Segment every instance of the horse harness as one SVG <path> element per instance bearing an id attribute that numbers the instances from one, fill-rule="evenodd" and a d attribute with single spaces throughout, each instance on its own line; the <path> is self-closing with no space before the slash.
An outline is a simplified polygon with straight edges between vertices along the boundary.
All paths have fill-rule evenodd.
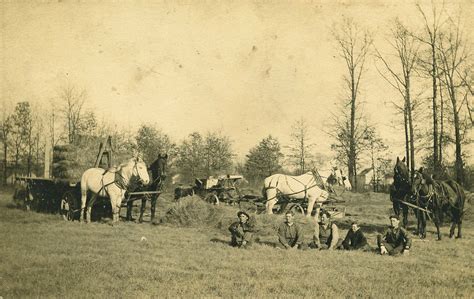
<path id="1" fill-rule="evenodd" d="M 124 190 L 128 192 L 129 183 L 126 184 L 124 180 L 126 180 L 125 179 L 120 172 L 121 168 L 120 166 L 120 168 L 114 171 L 110 171 L 110 169 L 105 170 L 102 175 L 101 182 L 102 186 L 101 187 L 97 193 L 98 194 L 103 190 L 105 190 L 109 196 L 108 192 L 105 188 L 113 184 L 114 184 L 120 189 Z M 114 179 L 112 182 L 105 184 L 104 182 L 104 178 L 107 173 L 114 173 Z M 138 175 L 138 172 L 137 161 L 135 161 L 134 167 L 132 171 L 132 177 L 133 175 L 133 170 L 137 170 L 136 171 Z M 141 177 L 140 180 L 141 182 Z"/>
<path id="2" fill-rule="evenodd" d="M 289 187 L 290 189 L 294 193 L 286 194 L 284 195 L 289 196 L 297 194 L 304 192 L 304 198 L 306 201 L 307 197 L 307 191 L 311 189 L 318 186 L 313 175 L 312 179 L 311 179 L 307 185 L 293 177 L 290 177 L 294 180 L 298 182 L 304 186 L 304 189 L 300 191 L 296 191 L 296 192 Z M 275 196 L 271 198 L 266 200 L 267 202 L 276 198 L 278 199 L 278 195 L 282 194 L 282 192 L 278 189 L 278 185 L 279 181 L 277 180 L 276 184 L 274 187 L 270 186 L 265 188 L 265 191 L 269 189 L 276 189 L 277 191 Z M 288 181 L 288 176 L 286 176 L 286 184 L 289 186 Z M 314 182 L 312 181 L 316 182 L 308 187 L 309 183 Z M 269 185 L 271 185 L 273 181 L 271 181 Z"/>

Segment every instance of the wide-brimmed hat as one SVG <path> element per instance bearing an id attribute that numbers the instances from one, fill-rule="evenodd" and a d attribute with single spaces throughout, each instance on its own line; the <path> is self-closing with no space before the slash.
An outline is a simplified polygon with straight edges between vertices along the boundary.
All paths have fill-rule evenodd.
<path id="1" fill-rule="evenodd" d="M 249 214 L 244 211 L 239 211 L 237 214 L 238 218 L 239 217 L 243 214 L 248 218 L 250 218 Z"/>

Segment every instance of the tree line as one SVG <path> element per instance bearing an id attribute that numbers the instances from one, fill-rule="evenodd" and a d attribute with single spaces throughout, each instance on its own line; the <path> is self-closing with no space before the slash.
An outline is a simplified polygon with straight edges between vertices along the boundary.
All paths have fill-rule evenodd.
<path id="1" fill-rule="evenodd" d="M 393 20 L 389 33 L 384 39 L 384 45 L 389 48 L 382 50 L 382 45 L 375 45 L 373 34 L 366 28 L 361 27 L 354 19 L 346 18 L 333 26 L 333 35 L 337 45 L 336 49 L 345 66 L 346 72 L 343 76 L 343 89 L 346 93 L 340 102 L 338 111 L 333 114 L 333 125 L 337 129 L 329 133 L 335 141 L 332 147 L 338 154 L 339 159 L 347 165 L 350 179 L 353 186 L 357 186 L 357 176 L 360 157 L 363 151 L 373 147 L 375 138 L 371 138 L 375 129 L 364 113 L 364 95 L 360 92 L 369 69 L 369 59 L 373 58 L 373 65 L 378 73 L 399 96 L 392 99 L 380 99 L 380 104 L 389 101 L 399 113 L 399 121 L 404 133 L 406 163 L 412 174 L 416 168 L 415 155 L 423 155 L 422 165 L 428 168 L 439 178 L 447 178 L 449 161 L 446 157 L 448 152 L 454 147 L 454 178 L 463 185 L 470 184 L 471 180 L 465 173 L 466 146 L 471 143 L 468 133 L 473 126 L 472 111 L 473 81 L 471 44 L 465 33 L 461 15 L 454 15 L 444 6 L 438 7 L 433 2 L 430 8 L 424 8 L 419 5 L 415 7 L 418 13 L 418 26 L 410 27 L 397 18 Z"/>
<path id="2" fill-rule="evenodd" d="M 345 166 L 352 185 L 357 188 L 359 168 L 363 165 L 370 165 L 374 170 L 374 182 L 392 166 L 385 141 L 381 138 L 376 126 L 365 113 L 366 95 L 362 91 L 368 72 L 373 68 L 399 96 L 380 100 L 380 104 L 388 101 L 397 111 L 398 126 L 403 132 L 407 165 L 413 174 L 415 167 L 415 154 L 423 157 L 422 165 L 430 169 L 440 177 L 448 176 L 447 170 L 450 165 L 449 152 L 454 149 L 454 179 L 465 185 L 471 181 L 466 175 L 466 145 L 470 144 L 469 132 L 472 128 L 473 64 L 470 42 L 464 31 L 461 18 L 452 16 L 444 6 L 438 8 L 434 4 L 428 9 L 416 5 L 418 16 L 418 26 L 410 27 L 398 19 L 394 19 L 383 44 L 375 45 L 374 34 L 350 18 L 344 18 L 333 26 L 334 43 L 345 70 L 342 76 L 342 96 L 337 107 L 332 113 L 332 121 L 326 134 L 333 139 L 332 148 L 340 164 Z M 144 124 L 135 132 L 120 131 L 112 124 L 99 120 L 93 110 L 87 108 L 87 90 L 67 82 L 59 89 L 56 100 L 45 107 L 35 106 L 27 101 L 21 101 L 9 109 L 3 109 L 0 127 L 0 139 L 2 143 L 3 184 L 8 176 L 8 165 L 12 165 L 13 171 L 29 175 L 33 172 L 41 174 L 41 168 L 44 163 L 46 145 L 69 144 L 79 147 L 84 146 L 84 140 L 88 140 L 98 147 L 97 141 L 111 135 L 114 141 L 114 150 L 124 155 L 134 151 L 141 153 L 147 163 L 151 163 L 159 152 L 167 152 L 171 158 L 170 165 L 174 173 L 179 173 L 185 182 L 196 178 L 236 171 L 243 174 L 250 181 L 256 183 L 265 177 L 277 172 L 300 174 L 324 164 L 329 158 L 316 152 L 310 128 L 306 120 L 302 118 L 293 122 L 290 145 L 282 145 L 272 134 L 265 137 L 247 153 L 243 162 L 235 163 L 236 156 L 232 148 L 232 140 L 219 132 L 193 132 L 178 143 L 154 125 Z"/>

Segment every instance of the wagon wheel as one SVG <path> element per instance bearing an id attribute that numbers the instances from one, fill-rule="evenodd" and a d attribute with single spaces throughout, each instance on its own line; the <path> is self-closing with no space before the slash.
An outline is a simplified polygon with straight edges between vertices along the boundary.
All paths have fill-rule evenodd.
<path id="1" fill-rule="evenodd" d="M 300 213 L 304 215 L 305 213 L 304 209 L 300 204 L 294 203 L 288 205 L 285 211 L 291 211 L 296 214 L 296 213 Z"/>
<path id="2" fill-rule="evenodd" d="M 206 194 L 205 201 L 211 204 L 219 205 L 219 201 L 220 202 L 218 197 L 216 193 L 213 192 L 211 193 L 207 195 Z"/>
<path id="3" fill-rule="evenodd" d="M 60 207 L 60 213 L 65 221 L 72 221 L 78 218 L 79 218 L 80 212 L 79 214 L 80 210 L 76 197 L 72 191 L 66 191 L 61 198 Z"/>

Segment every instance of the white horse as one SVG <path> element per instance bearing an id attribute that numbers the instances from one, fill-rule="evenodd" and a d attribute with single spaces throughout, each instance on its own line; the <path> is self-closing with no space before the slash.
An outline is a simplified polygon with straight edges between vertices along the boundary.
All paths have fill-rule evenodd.
<path id="1" fill-rule="evenodd" d="M 274 205 L 277 203 L 279 194 L 289 197 L 291 199 L 307 199 L 308 203 L 307 210 L 307 216 L 310 217 L 312 213 L 315 202 L 317 205 L 315 219 L 318 220 L 320 209 L 323 202 L 327 200 L 329 196 L 328 192 L 320 188 L 316 179 L 312 171 L 298 176 L 294 176 L 281 174 L 275 174 L 264 179 L 264 195 L 266 198 L 266 210 L 267 214 L 272 214 Z"/>
<path id="2" fill-rule="evenodd" d="M 131 178 L 135 175 L 145 185 L 149 184 L 150 179 L 147 170 L 146 164 L 140 158 L 133 158 L 117 167 L 106 170 L 99 168 L 91 168 L 86 170 L 83 174 L 81 180 L 81 209 L 85 214 L 86 222 L 90 222 L 91 209 L 97 196 L 105 197 L 109 197 L 111 202 L 113 217 L 113 222 L 117 222 L 119 219 L 119 215 L 120 207 Z M 87 193 L 90 190 L 93 194 L 86 211 Z M 79 220 L 82 221 L 82 216 Z"/>

